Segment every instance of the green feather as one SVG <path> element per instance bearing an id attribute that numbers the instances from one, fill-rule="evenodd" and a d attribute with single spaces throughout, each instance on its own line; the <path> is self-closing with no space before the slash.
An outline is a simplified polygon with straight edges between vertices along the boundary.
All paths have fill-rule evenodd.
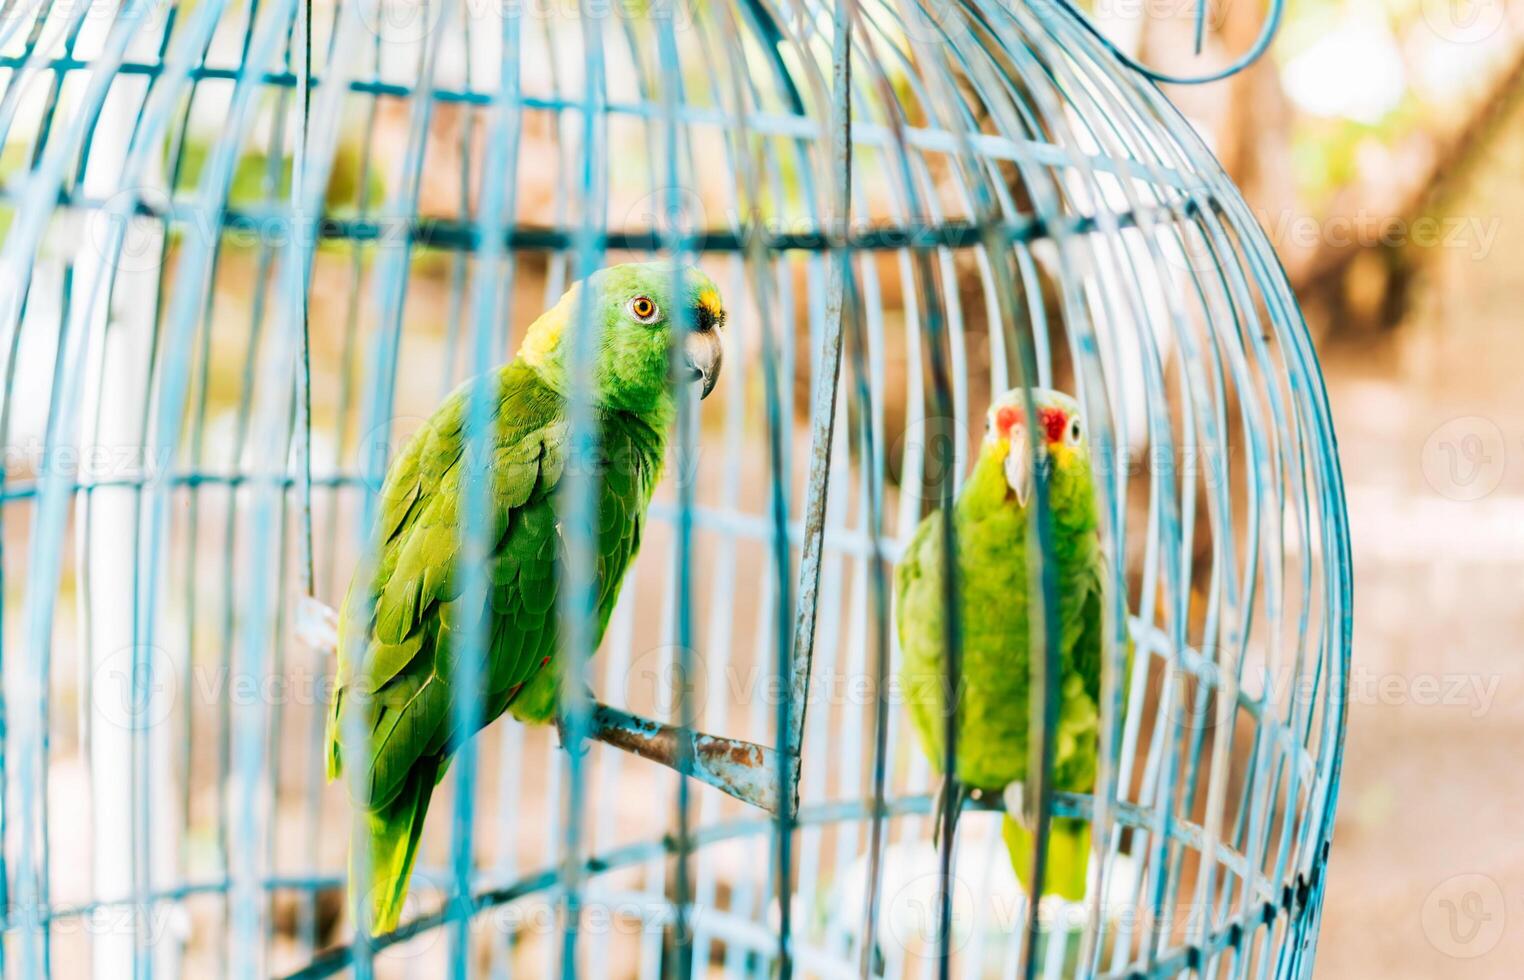
<path id="1" fill-rule="evenodd" d="M 957 705 L 957 780 L 966 786 L 995 794 L 1028 775 L 1031 592 L 1028 588 L 1028 515 L 1011 489 L 1004 470 L 1009 441 L 989 435 L 954 505 L 955 566 L 960 594 L 961 682 Z M 1065 444 L 1051 449 L 1052 560 L 1058 586 L 1058 623 L 1061 664 L 1059 717 L 1054 742 L 1054 788 L 1083 793 L 1093 789 L 1096 772 L 1104 568 L 1096 531 L 1098 519 L 1088 455 Z M 936 510 L 921 521 L 896 570 L 896 618 L 903 658 L 902 679 L 910 720 L 934 769 L 940 773 L 944 762 L 946 696 L 944 514 Z M 1071 898 L 1082 897 L 1090 834 L 1085 821 L 1054 820 L 1046 875 L 1047 891 Z M 1018 877 L 1027 880 L 1031 866 L 1031 836 L 1009 817 L 1004 833 Z M 1037 393 L 1039 401 L 1073 407 L 1072 401 L 1055 393 Z M 1008 393 L 996 405 L 1020 404 L 1019 393 Z"/>
<path id="2" fill-rule="evenodd" d="M 377 934 L 397 927 L 433 786 L 443 775 L 460 736 L 451 682 L 459 643 L 487 621 L 488 645 L 479 722 L 483 726 L 507 711 L 521 720 L 544 724 L 554 719 L 559 681 L 557 658 L 557 567 L 562 557 L 556 495 L 565 466 L 568 427 L 565 366 L 558 343 L 586 286 L 577 286 L 531 327 L 517 360 L 491 374 L 493 405 L 487 472 L 493 549 L 488 558 L 488 602 L 470 609 L 462 601 L 463 578 L 457 572 L 466 495 L 466 422 L 473 390 L 468 383 L 449 397 L 394 460 L 382 487 L 375 531 L 375 573 L 366 581 L 354 580 L 341 611 L 338 685 L 329 719 L 328 776 L 338 778 L 345 768 L 344 731 L 352 727 L 363 735 L 355 796 L 367 814 L 373 887 L 368 902 L 354 909 Z M 674 335 L 669 322 L 635 322 L 627 313 L 632 290 L 653 297 L 664 310 L 673 279 L 670 266 L 636 265 L 607 269 L 594 280 L 603 306 L 593 314 L 599 331 L 594 413 L 599 438 L 598 635 L 612 612 L 621 580 L 638 547 L 647 508 L 659 474 L 674 403 L 667 377 Z M 697 270 L 688 270 L 690 303 L 701 304 L 713 323 L 714 285 Z"/>

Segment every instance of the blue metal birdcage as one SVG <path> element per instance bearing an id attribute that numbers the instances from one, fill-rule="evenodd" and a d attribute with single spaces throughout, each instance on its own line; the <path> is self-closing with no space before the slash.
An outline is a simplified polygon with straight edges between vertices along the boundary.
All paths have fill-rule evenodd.
<path id="1" fill-rule="evenodd" d="M 10 0 L 0 15 L 0 445 L 0 652 L 3 656 L 3 971 L 14 976 L 416 975 L 759 976 L 1305 976 L 1310 970 L 1338 782 L 1349 659 L 1350 577 L 1342 485 L 1318 363 L 1280 264 L 1238 192 L 1155 83 L 1066 4 L 1012 0 L 666 0 L 528 5 L 446 0 L 127 0 L 96 5 Z M 337 606 L 364 549 L 385 465 L 447 390 L 510 356 L 526 324 L 572 281 L 609 262 L 656 255 L 701 264 L 721 286 L 730 314 L 726 380 L 701 409 L 685 401 L 652 528 L 597 655 L 581 609 L 593 506 L 588 476 L 570 478 L 565 505 L 566 649 L 599 701 L 571 692 L 569 753 L 552 732 L 501 721 L 465 743 L 436 799 L 403 927 L 373 941 L 356 935 L 344 909 L 348 798 L 322 778 L 332 655 L 296 638 L 306 596 Z M 991 394 L 1026 383 L 1076 392 L 1095 444 L 1103 545 L 1112 573 L 1096 793 L 1056 793 L 1034 768 L 1040 826 L 1057 814 L 1092 821 L 1091 902 L 1028 902 L 1003 859 L 990 801 L 975 801 L 953 839 L 932 843 L 933 780 L 897 702 L 889 570 L 926 508 L 951 499 Z M 1034 665 L 1037 716 L 1053 703 L 1047 639 Z M 592 438 L 586 391 L 572 398 L 572 441 Z M 484 439 L 484 399 L 468 429 Z"/>

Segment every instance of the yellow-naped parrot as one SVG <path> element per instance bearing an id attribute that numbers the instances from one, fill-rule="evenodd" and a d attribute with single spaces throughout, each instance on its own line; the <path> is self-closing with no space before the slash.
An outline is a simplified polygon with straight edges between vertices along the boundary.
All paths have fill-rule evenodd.
<path id="1" fill-rule="evenodd" d="M 1028 584 L 1028 509 L 1034 488 L 1025 400 L 1019 389 L 998 396 L 988 412 L 986 430 L 974 467 L 954 502 L 955 580 L 961 596 L 961 657 L 956 780 L 944 780 L 944 790 L 956 786 L 955 807 L 967 790 L 1004 794 L 1007 806 L 1002 831 L 1017 876 L 1028 889 L 1034 840 L 1021 796 L 1028 760 L 1031 602 L 1042 600 Z M 1092 463 L 1077 401 L 1061 392 L 1033 388 L 1039 449 L 1037 465 L 1048 468 L 1052 553 L 1058 590 L 1058 624 L 1062 667 L 1053 777 L 1056 790 L 1091 791 L 1096 778 L 1105 573 L 1100 545 Z M 896 570 L 896 621 L 903 654 L 902 682 L 911 721 L 936 771 L 944 766 L 946 659 L 944 624 L 944 515 L 939 509 L 923 519 Z M 1051 824 L 1044 891 L 1071 900 L 1083 899 L 1090 837 L 1088 821 L 1056 817 Z"/>
<path id="2" fill-rule="evenodd" d="M 337 686 L 328 727 L 330 780 L 349 767 L 352 793 L 369 818 L 370 901 L 351 894 L 354 910 L 378 935 L 397 926 L 431 794 L 465 733 L 458 731 L 451 676 L 465 637 L 481 627 L 489 638 L 479 689 L 481 726 L 508 712 L 525 723 L 559 722 L 558 577 L 564 548 L 558 525 L 557 492 L 568 456 L 571 339 L 579 316 L 590 316 L 595 331 L 592 392 L 599 448 L 596 474 L 599 528 L 596 553 L 597 641 L 613 609 L 623 577 L 640 545 L 648 504 L 659 479 L 679 393 L 670 380 L 674 347 L 681 348 L 682 378 L 712 392 L 720 368 L 725 311 L 714 283 L 699 269 L 655 263 L 612 266 L 573 286 L 528 328 L 515 360 L 493 372 L 485 468 L 466 461 L 472 381 L 453 393 L 391 463 L 381 493 L 373 543 L 374 573 L 355 577 L 340 612 Z M 468 609 L 458 564 L 470 489 L 469 472 L 488 473 L 487 599 Z M 345 731 L 362 732 L 363 745 L 344 745 Z M 355 850 L 351 847 L 351 885 L 355 882 Z"/>

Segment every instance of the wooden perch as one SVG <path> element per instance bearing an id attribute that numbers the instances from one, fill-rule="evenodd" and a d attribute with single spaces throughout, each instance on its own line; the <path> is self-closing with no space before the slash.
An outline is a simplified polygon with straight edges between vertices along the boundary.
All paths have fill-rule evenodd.
<path id="1" fill-rule="evenodd" d="M 710 735 L 651 720 L 595 701 L 588 737 L 658 763 L 719 789 L 731 796 L 775 814 L 778 804 L 778 756 L 775 749 L 749 742 Z M 678 752 L 685 739 L 687 743 L 686 752 Z"/>

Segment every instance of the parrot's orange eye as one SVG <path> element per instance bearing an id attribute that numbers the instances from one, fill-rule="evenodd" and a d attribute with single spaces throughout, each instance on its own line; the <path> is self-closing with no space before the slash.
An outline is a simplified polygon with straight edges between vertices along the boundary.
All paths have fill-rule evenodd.
<path id="1" fill-rule="evenodd" d="M 659 311 L 653 300 L 644 296 L 638 296 L 630 301 L 629 308 L 631 315 L 636 319 L 645 323 L 649 323 L 655 320 Z"/>

